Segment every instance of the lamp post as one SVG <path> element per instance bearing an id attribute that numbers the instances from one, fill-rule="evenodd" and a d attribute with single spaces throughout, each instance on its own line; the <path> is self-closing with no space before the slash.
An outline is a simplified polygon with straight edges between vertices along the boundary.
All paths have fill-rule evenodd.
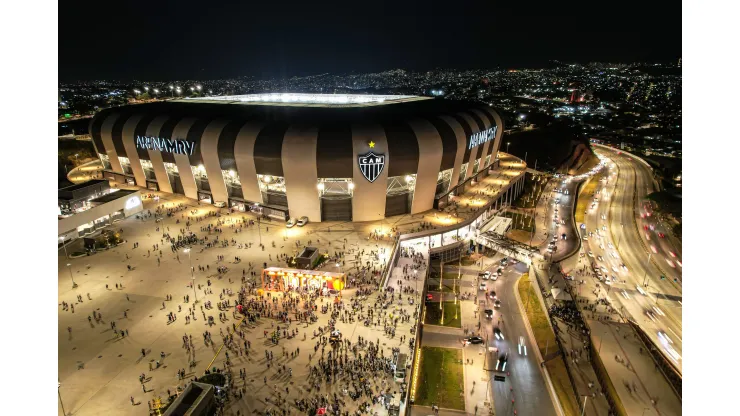
<path id="1" fill-rule="evenodd" d="M 645 269 L 645 273 L 643 281 L 643 286 L 646 286 L 647 282 L 647 269 L 650 263 L 650 261 L 652 253 L 648 253 L 647 265 L 646 265 Z"/>
<path id="2" fill-rule="evenodd" d="M 582 411 L 581 416 L 584 416 L 585 412 L 586 405 L 588 396 L 586 395 L 584 395 L 584 402 Z"/>
<path id="3" fill-rule="evenodd" d="M 64 408 L 62 399 L 60 391 L 61 384 L 62 383 L 58 382 L 58 395 L 60 403 L 61 409 L 62 407 L 63 416 L 66 416 L 66 412 Z"/>
<path id="4" fill-rule="evenodd" d="M 189 247 L 184 249 L 184 252 L 188 254 L 190 268 L 191 274 L 191 284 L 193 289 L 195 301 L 194 299 L 194 305 L 198 303 L 197 294 L 196 290 L 195 289 L 195 283 L 194 270 L 192 266 L 191 254 L 191 248 Z"/>
<path id="5" fill-rule="evenodd" d="M 509 148 L 510 142 L 507 142 L 507 153 L 509 153 Z"/>
<path id="6" fill-rule="evenodd" d="M 66 265 L 69 271 L 72 283 L 72 287 L 73 289 L 78 287 L 78 286 L 74 281 L 73 274 L 71 270 L 71 265 L 70 263 L 66 263 Z M 68 259 L 68 254 L 66 249 L 66 245 L 64 244 L 65 238 L 65 236 L 61 236 L 63 237 L 59 237 L 59 238 L 62 243 L 64 250 L 65 254 L 65 258 Z"/>

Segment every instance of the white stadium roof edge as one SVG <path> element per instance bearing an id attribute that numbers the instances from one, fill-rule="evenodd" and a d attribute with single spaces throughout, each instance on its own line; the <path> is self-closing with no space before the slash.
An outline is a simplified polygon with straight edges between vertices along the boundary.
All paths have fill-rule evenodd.
<path id="1" fill-rule="evenodd" d="M 353 94 L 322 94 L 300 93 L 268 93 L 266 94 L 255 94 L 186 98 L 175 100 L 176 102 L 211 103 L 249 105 L 308 106 L 322 107 L 326 106 L 339 107 L 351 107 L 374 106 L 400 103 L 414 101 L 433 99 L 433 97 L 429 97 L 405 95 L 375 95 Z"/>

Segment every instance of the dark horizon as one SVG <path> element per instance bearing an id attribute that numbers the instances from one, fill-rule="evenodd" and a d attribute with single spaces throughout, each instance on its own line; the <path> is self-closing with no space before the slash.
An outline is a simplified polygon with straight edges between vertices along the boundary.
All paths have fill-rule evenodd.
<path id="1" fill-rule="evenodd" d="M 59 9 L 59 80 L 63 82 L 103 79 L 160 81 L 225 79 L 250 76 L 260 79 L 288 78 L 295 76 L 379 72 L 400 68 L 412 71 L 422 71 L 440 68 L 480 69 L 536 68 L 548 66 L 549 61 L 574 62 L 672 62 L 681 56 L 681 7 L 670 9 L 631 0 L 614 9 L 592 3 L 570 3 L 567 9 L 550 4 L 511 5 L 493 1 L 461 1 L 452 9 L 443 1 L 431 0 L 416 6 L 374 3 L 347 5 L 346 1 L 320 7 L 287 1 L 276 6 L 240 4 L 204 9 L 191 0 L 169 4 L 135 0 L 117 5 L 113 12 L 105 12 L 97 3 L 81 0 Z M 82 30 L 89 35 L 75 35 L 75 30 Z"/>

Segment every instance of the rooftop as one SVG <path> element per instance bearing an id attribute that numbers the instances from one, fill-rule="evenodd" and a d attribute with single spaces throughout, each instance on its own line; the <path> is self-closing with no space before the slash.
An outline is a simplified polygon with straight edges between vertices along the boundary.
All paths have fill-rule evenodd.
<path id="1" fill-rule="evenodd" d="M 257 105 L 296 106 L 319 107 L 339 106 L 344 107 L 365 107 L 431 99 L 430 97 L 399 95 L 375 95 L 353 94 L 319 94 L 297 93 L 268 93 L 266 94 L 256 94 L 223 96 L 188 98 L 175 101 L 180 102 L 213 102 L 226 104 Z"/>

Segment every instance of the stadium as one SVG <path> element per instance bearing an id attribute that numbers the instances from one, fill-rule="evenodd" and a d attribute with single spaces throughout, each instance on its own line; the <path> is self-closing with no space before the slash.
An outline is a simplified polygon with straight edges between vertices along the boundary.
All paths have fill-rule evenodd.
<path id="1" fill-rule="evenodd" d="M 305 216 L 311 221 L 371 221 L 402 214 L 415 214 L 439 207 L 441 201 L 461 190 L 466 181 L 495 167 L 504 127 L 501 117 L 491 107 L 481 103 L 395 95 L 263 94 L 192 98 L 111 108 L 99 112 L 91 122 L 90 132 L 97 152 L 104 166 L 106 179 L 165 192 L 182 194 L 196 200 L 222 204 L 243 211 L 256 211 L 281 220 Z"/>

